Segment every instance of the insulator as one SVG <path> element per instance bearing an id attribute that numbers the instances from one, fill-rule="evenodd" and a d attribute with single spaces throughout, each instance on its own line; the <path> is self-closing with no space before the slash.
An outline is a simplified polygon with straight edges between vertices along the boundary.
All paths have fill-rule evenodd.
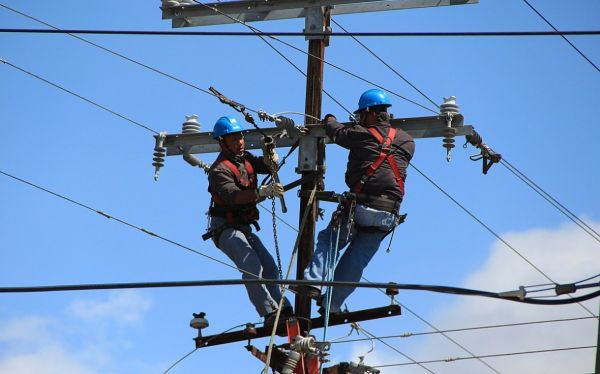
<path id="1" fill-rule="evenodd" d="M 452 115 L 461 113 L 459 107 L 456 102 L 456 97 L 452 96 L 451 96 L 447 98 L 444 98 L 444 103 L 440 105 L 440 113 L 443 114 L 448 114 Z"/>
<path id="2" fill-rule="evenodd" d="M 481 145 L 483 142 L 482 137 L 474 130 L 473 129 L 473 133 L 469 135 L 466 135 L 466 139 L 471 145 L 476 146 Z"/>
<path id="3" fill-rule="evenodd" d="M 291 346 L 293 350 L 303 353 L 316 353 L 315 342 L 314 337 L 311 336 L 307 337 L 303 337 L 299 335 L 295 337 L 293 342 Z"/>
<path id="4" fill-rule="evenodd" d="M 278 116 L 276 120 L 276 121 L 278 127 L 287 128 L 293 128 L 295 125 L 294 121 L 291 119 L 287 117 L 282 116 Z"/>
<path id="5" fill-rule="evenodd" d="M 198 116 L 194 114 L 189 116 L 184 116 L 186 117 L 186 121 L 182 124 L 182 133 L 185 134 L 196 133 L 200 133 L 201 131 L 201 126 L 199 122 L 198 121 Z"/>
<path id="6" fill-rule="evenodd" d="M 296 366 L 301 357 L 300 353 L 299 353 L 295 351 L 290 351 L 281 371 L 282 374 L 293 374 Z"/>
<path id="7" fill-rule="evenodd" d="M 389 286 L 391 287 L 387 287 L 385 293 L 386 291 L 386 295 L 391 296 L 393 296 L 398 295 L 399 291 L 397 288 L 393 287 Z"/>
<path id="8" fill-rule="evenodd" d="M 446 148 L 447 154 L 447 160 L 450 161 L 451 155 L 451 151 L 455 146 L 455 141 L 454 137 L 456 136 L 456 129 L 452 127 L 447 127 L 443 130 L 444 136 L 443 143 L 442 147 Z"/>
<path id="9" fill-rule="evenodd" d="M 166 132 L 162 132 L 156 137 L 156 141 L 153 156 L 154 156 L 152 165 L 155 167 L 154 179 L 157 181 L 159 177 L 160 168 L 164 166 L 164 158 L 166 155 L 166 148 L 163 147 L 163 143 L 166 136 Z"/>
<path id="10" fill-rule="evenodd" d="M 243 333 L 245 337 L 246 337 L 249 339 L 256 337 L 257 333 L 255 326 L 253 323 L 248 323 L 247 322 L 246 327 Z"/>
<path id="11" fill-rule="evenodd" d="M 203 312 L 199 313 L 200 314 L 193 313 L 193 317 L 194 317 L 190 322 L 190 327 L 195 328 L 193 329 L 201 330 L 209 326 L 209 324 L 208 320 L 204 318 L 207 315 Z"/>

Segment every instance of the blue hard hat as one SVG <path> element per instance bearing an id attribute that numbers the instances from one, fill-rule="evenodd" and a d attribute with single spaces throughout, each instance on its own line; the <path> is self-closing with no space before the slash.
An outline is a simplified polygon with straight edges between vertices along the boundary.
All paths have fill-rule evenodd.
<path id="1" fill-rule="evenodd" d="M 354 112 L 355 114 L 370 107 L 377 106 L 382 106 L 389 107 L 392 105 L 390 101 L 389 96 L 383 91 L 379 89 L 371 89 L 364 92 L 360 97 L 358 104 L 358 109 Z"/>
<path id="2" fill-rule="evenodd" d="M 240 125 L 234 117 L 223 116 L 217 120 L 214 126 L 212 135 L 214 140 L 227 135 L 244 131 L 243 127 Z"/>

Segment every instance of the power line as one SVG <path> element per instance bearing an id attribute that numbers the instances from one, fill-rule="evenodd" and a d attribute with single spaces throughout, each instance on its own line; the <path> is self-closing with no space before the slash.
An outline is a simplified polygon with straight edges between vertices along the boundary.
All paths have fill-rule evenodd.
<path id="1" fill-rule="evenodd" d="M 40 76 L 22 68 L 12 63 L 2 59 L 0 59 L 0 63 L 2 63 L 33 77 L 61 90 L 70 94 L 80 99 L 101 109 L 110 113 L 131 123 L 147 130 L 155 134 L 159 134 L 157 131 L 139 122 L 129 118 L 110 109 L 94 101 L 76 93 L 58 84 L 52 82 Z"/>
<path id="2" fill-rule="evenodd" d="M 259 276 L 239 268 L 189 247 L 167 238 L 141 227 L 137 226 L 119 218 L 110 215 L 100 210 L 98 210 L 87 205 L 65 196 L 15 176 L 1 170 L 0 173 L 15 180 L 45 192 L 88 210 L 99 214 L 106 218 L 114 220 L 129 227 L 177 246 L 186 250 L 204 257 L 231 268 L 255 277 L 259 278 Z"/>
<path id="3" fill-rule="evenodd" d="M 168 31 L 146 30 L 105 30 L 83 29 L 51 29 L 11 28 L 0 28 L 0 33 L 22 33 L 45 34 L 80 34 L 103 35 L 138 36 L 254 36 L 272 36 L 307 37 L 311 36 L 340 37 L 449 37 L 519 37 L 542 36 L 596 36 L 600 35 L 600 30 L 545 31 L 515 31 L 511 32 L 503 31 L 473 32 L 345 32 L 299 32 L 265 31 L 250 32 L 238 31 Z"/>
<path id="4" fill-rule="evenodd" d="M 216 97 L 213 93 L 209 91 L 175 76 L 165 72 L 115 51 L 74 34 L 73 33 L 65 32 L 68 35 L 92 46 L 100 49 L 113 55 L 139 66 L 149 70 L 185 85 L 194 89 L 215 97 Z M 49 27 L 59 32 L 63 30 L 44 21 L 22 12 L 0 3 L 0 7 L 4 8 L 36 22 Z M 247 106 L 245 109 L 257 114 L 258 111 Z"/>
<path id="5" fill-rule="evenodd" d="M 545 300 L 536 298 L 528 298 L 513 295 L 513 292 L 495 292 L 447 286 L 393 283 L 373 283 L 342 281 L 318 281 L 275 279 L 267 279 L 254 275 L 256 279 L 236 279 L 214 280 L 180 281 L 142 282 L 95 284 L 80 284 L 45 286 L 0 287 L 0 293 L 31 293 L 77 291 L 94 290 L 126 289 L 163 288 L 192 287 L 223 286 L 240 285 L 303 285 L 335 287 L 380 288 L 390 288 L 400 290 L 422 291 L 466 296 L 478 296 L 535 305 L 565 305 L 588 300 L 600 296 L 600 289 L 596 291 L 570 299 Z M 594 284 L 578 285 L 571 284 L 574 290 L 589 288 L 600 288 L 600 283 L 592 283 Z"/>
<path id="6" fill-rule="evenodd" d="M 431 360 L 417 362 L 422 364 L 435 363 L 445 363 L 471 359 L 478 358 L 485 358 L 502 357 L 520 355 L 554 352 L 576 350 L 597 348 L 597 346 L 581 346 L 579 347 L 574 347 L 558 348 L 542 350 L 525 351 L 505 353 L 482 355 L 475 357 L 459 357 L 443 359 Z M 378 368 L 400 366 L 413 365 L 416 363 L 408 362 L 406 363 L 389 364 L 381 365 L 370 365 L 374 368 Z"/>
<path id="7" fill-rule="evenodd" d="M 438 112 L 427 107 L 417 102 L 397 93 L 382 86 L 336 65 L 320 57 L 305 51 L 291 44 L 272 36 L 268 36 L 268 38 L 272 39 L 312 58 L 314 58 L 322 62 L 355 78 L 384 90 L 404 100 L 420 107 L 436 114 L 438 114 Z M 260 32 L 262 31 L 243 21 L 229 15 L 217 9 L 196 0 L 191 0 L 196 3 L 205 7 L 217 13 L 245 26 L 254 32 Z M 265 37 L 260 36 L 263 41 Z M 343 107 L 347 112 L 352 113 Z M 268 43 L 272 48 L 276 49 Z"/>
<path id="8" fill-rule="evenodd" d="M 542 188 L 534 182 L 518 169 L 503 157 L 500 162 L 504 167 L 520 179 L 533 190 L 537 193 L 560 212 L 573 222 L 598 242 L 600 243 L 600 234 L 584 221 L 581 219 L 574 213 L 563 205 Z"/>
<path id="9" fill-rule="evenodd" d="M 433 371 L 423 365 L 423 363 L 420 363 L 404 353 L 381 339 L 380 339 L 373 334 L 361 327 L 358 323 L 354 323 L 353 325 L 357 330 L 362 331 L 365 335 L 369 336 L 369 340 L 373 340 L 373 339 L 377 340 L 389 348 L 403 356 L 411 361 L 411 363 L 419 366 L 430 373 L 434 373 Z"/>
<path id="10" fill-rule="evenodd" d="M 577 52 L 591 65 L 599 72 L 600 72 L 600 68 L 597 66 L 582 52 L 572 43 L 563 35 L 558 34 Z M 543 15 L 526 0 L 523 0 L 525 4 L 531 8 L 542 20 L 552 28 L 555 32 L 560 33 Z"/>
<path id="11" fill-rule="evenodd" d="M 332 18 L 331 21 L 336 25 L 360 45 L 378 60 L 382 63 L 399 77 L 406 83 L 409 85 L 419 93 L 431 103 L 434 107 L 439 108 L 439 105 L 433 101 L 430 97 L 420 90 L 395 69 L 387 63 L 380 57 L 363 43 L 348 31 L 340 24 Z"/>
<path id="12" fill-rule="evenodd" d="M 383 339 L 406 338 L 428 335 L 460 332 L 499 328 L 522 326 L 530 325 L 577 321 L 581 320 L 598 319 L 598 316 L 585 316 L 587 317 L 582 317 L 559 319 L 524 322 L 491 325 L 471 327 L 425 332 L 418 332 L 414 333 L 410 332 L 397 335 L 378 336 L 378 338 Z M 357 338 L 355 339 L 341 340 L 332 342 L 332 344 L 356 342 L 369 340 L 365 338 Z"/>
<path id="13" fill-rule="evenodd" d="M 489 232 L 495 237 L 499 240 L 525 261 L 532 267 L 552 283 L 556 284 L 558 283 L 553 280 L 544 272 L 535 265 L 515 248 L 497 233 L 489 226 L 471 212 L 442 188 L 430 178 L 415 166 L 411 162 L 410 165 L 412 167 L 420 174 L 432 184 L 440 191 L 454 202 L 458 206 Z M 591 315 L 596 315 L 591 311 L 585 306 L 581 304 L 579 305 L 584 309 Z"/>

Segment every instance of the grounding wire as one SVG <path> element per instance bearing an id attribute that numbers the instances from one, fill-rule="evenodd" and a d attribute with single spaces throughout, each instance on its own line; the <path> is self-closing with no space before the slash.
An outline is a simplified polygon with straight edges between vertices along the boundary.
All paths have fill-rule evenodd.
<path id="1" fill-rule="evenodd" d="M 483 355 L 477 356 L 480 358 L 487 358 L 502 357 L 520 355 L 530 354 L 545 353 L 576 350 L 598 348 L 594 345 L 590 346 L 570 347 L 549 349 L 541 350 L 525 351 L 505 353 Z M 446 363 L 477 358 L 478 357 L 455 357 L 451 358 L 432 360 L 421 361 L 418 363 Z M 378 365 L 374 365 L 371 367 L 376 368 L 390 367 L 412 365 L 416 363 L 409 362 L 405 363 L 390 364 Z"/>
<path id="2" fill-rule="evenodd" d="M 439 105 L 434 102 L 431 98 L 418 88 L 379 56 L 367 46 L 343 27 L 343 26 L 332 18 L 331 17 L 331 22 L 332 22 L 348 35 L 366 50 L 373 56 L 382 63 L 389 69 L 426 99 L 435 107 L 439 109 Z"/>
<path id="3" fill-rule="evenodd" d="M 312 58 L 314 58 L 322 62 L 355 78 L 384 90 L 404 100 L 420 107 L 436 114 L 438 114 L 438 112 L 427 107 L 417 102 L 399 94 L 352 72 L 339 66 L 327 61 L 321 57 L 305 51 L 291 44 L 273 36 L 267 36 L 267 37 L 276 41 Z M 219 14 L 245 26 L 254 32 L 260 32 L 262 31 L 245 22 L 223 12 L 218 9 L 196 0 L 191 0 L 196 3 L 205 7 Z M 283 57 L 283 55 L 278 51 L 269 43 L 268 44 L 279 54 Z M 339 103 L 323 90 L 324 93 L 337 103 Z M 262 40 L 266 42 L 263 36 L 259 36 Z M 351 114 L 351 112 L 342 106 L 345 110 Z M 300 70 L 302 74 L 307 75 L 301 70 Z M 289 61 L 285 56 L 284 58 Z"/>
<path id="4" fill-rule="evenodd" d="M 96 102 L 74 92 L 48 80 L 40 76 L 22 68 L 6 60 L 0 59 L 0 62 L 24 73 L 42 81 L 52 86 L 70 94 L 101 109 L 106 111 L 129 122 L 147 130 L 155 134 L 159 134 L 157 131 L 141 123 L 129 118 L 110 109 Z"/>
<path id="5" fill-rule="evenodd" d="M 239 268 L 206 254 L 187 246 L 143 228 L 130 223 L 122 219 L 110 215 L 100 210 L 98 210 L 87 205 L 60 194 L 8 173 L 0 170 L 0 174 L 4 175 L 15 180 L 45 192 L 88 210 L 99 214 L 106 218 L 114 220 L 129 227 L 143 232 L 144 233 L 162 240 L 186 250 L 204 257 L 231 268 L 260 279 L 260 276 Z"/>
<path id="6" fill-rule="evenodd" d="M 517 37 L 526 36 L 595 36 L 600 35 L 600 30 L 543 31 L 511 31 L 465 32 L 292 32 L 270 31 L 251 32 L 239 31 L 172 31 L 138 30 L 64 29 L 54 29 L 8 28 L 0 28 L 0 33 L 57 34 L 80 34 L 103 35 L 138 36 L 258 36 L 303 37 L 313 36 L 338 37 L 501 37 L 512 36 Z"/>
<path id="7" fill-rule="evenodd" d="M 534 182 L 518 169 L 503 157 L 501 161 L 500 161 L 503 166 L 521 180 L 532 189 L 564 215 L 572 221 L 594 239 L 600 243 L 600 234 L 589 225 L 570 210 L 563 205 L 541 187 Z"/>
<path id="8" fill-rule="evenodd" d="M 600 68 L 596 65 L 582 52 L 572 43 L 563 35 L 559 35 L 576 51 L 590 64 L 599 72 L 600 72 Z M 556 27 L 555 27 L 535 8 L 526 0 L 523 0 L 526 5 L 530 8 L 547 24 L 555 31 L 559 34 L 559 32 Z"/>
<path id="9" fill-rule="evenodd" d="M 523 326 L 540 324 L 544 324 L 577 321 L 591 319 L 598 319 L 598 316 L 587 316 L 585 317 L 581 317 L 547 320 L 532 321 L 526 322 L 501 324 L 469 327 L 453 329 L 434 331 L 419 332 L 413 333 L 409 332 L 398 335 L 377 336 L 378 338 L 383 339 L 408 338 L 418 336 L 461 332 L 472 331 L 477 331 L 487 329 L 501 328 Z M 350 343 L 369 340 L 366 338 L 354 338 L 356 339 L 351 339 L 332 341 L 332 344 Z"/>

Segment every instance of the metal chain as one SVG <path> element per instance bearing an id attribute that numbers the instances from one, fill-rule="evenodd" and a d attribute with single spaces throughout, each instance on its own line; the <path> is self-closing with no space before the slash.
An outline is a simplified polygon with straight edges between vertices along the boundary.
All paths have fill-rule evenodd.
<path id="1" fill-rule="evenodd" d="M 278 240 L 276 220 L 276 211 L 275 204 L 276 206 L 275 197 L 271 197 L 272 203 L 272 210 L 271 208 L 272 220 L 273 234 L 275 250 L 277 261 L 278 270 L 280 279 L 283 279 L 282 273 L 282 269 L 280 253 L 279 249 Z M 285 285 L 281 285 L 282 288 Z"/>

